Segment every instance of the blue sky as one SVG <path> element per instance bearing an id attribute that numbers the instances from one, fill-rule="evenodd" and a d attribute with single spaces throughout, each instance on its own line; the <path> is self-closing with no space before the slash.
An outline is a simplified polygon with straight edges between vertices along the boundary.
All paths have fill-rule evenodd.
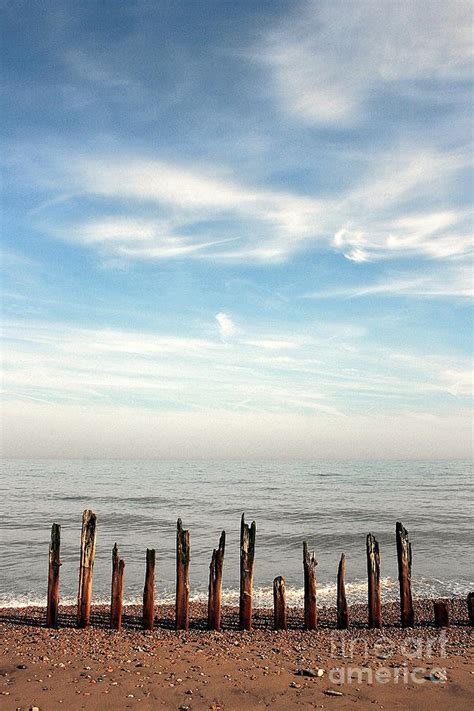
<path id="1" fill-rule="evenodd" d="M 17 0 L 3 4 L 3 71 L 6 98 L 3 114 L 3 321 L 4 449 L 6 456 L 81 456 L 342 457 L 467 456 L 470 446 L 472 290 L 472 68 L 471 5 L 466 2 L 244 2 L 24 2 Z"/>

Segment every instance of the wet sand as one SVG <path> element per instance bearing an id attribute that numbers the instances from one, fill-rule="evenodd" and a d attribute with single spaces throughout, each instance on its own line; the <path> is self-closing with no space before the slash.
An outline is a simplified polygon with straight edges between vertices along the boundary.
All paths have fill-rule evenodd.
<path id="1" fill-rule="evenodd" d="M 417 627 L 407 630 L 400 629 L 398 604 L 384 605 L 384 630 L 366 630 L 367 611 L 365 606 L 351 607 L 351 629 L 344 632 L 335 630 L 335 609 L 319 609 L 319 631 L 302 631 L 302 609 L 289 610 L 289 631 L 277 632 L 272 629 L 272 613 L 268 610 L 255 610 L 253 631 L 244 633 L 237 631 L 237 610 L 225 607 L 221 634 L 205 631 L 205 608 L 201 605 L 191 605 L 191 629 L 186 633 L 173 631 L 174 609 L 157 607 L 156 628 L 152 633 L 140 629 L 140 607 L 126 607 L 122 632 L 109 630 L 107 608 L 94 607 L 90 629 L 76 629 L 74 608 L 61 608 L 59 629 L 52 630 L 44 628 L 44 608 L 0 609 L 1 656 L 0 709 L 7 711 L 38 709 L 117 711 L 124 709 L 238 710 L 270 708 L 283 711 L 287 709 L 407 709 L 433 711 L 468 709 L 474 706 L 474 677 L 472 629 L 468 624 L 465 600 L 450 600 L 452 626 L 443 632 L 433 627 L 432 601 L 416 601 Z"/>

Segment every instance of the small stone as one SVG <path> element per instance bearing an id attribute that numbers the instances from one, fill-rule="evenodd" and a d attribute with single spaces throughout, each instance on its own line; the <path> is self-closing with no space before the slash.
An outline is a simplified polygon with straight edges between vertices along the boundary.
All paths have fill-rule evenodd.
<path id="1" fill-rule="evenodd" d="M 435 670 L 425 677 L 428 681 L 429 680 L 437 682 L 445 682 L 447 681 L 447 677 L 445 673 L 440 670 Z"/>
<path id="2" fill-rule="evenodd" d="M 129 694 L 128 693 L 127 698 L 134 698 L 134 695 L 133 694 Z"/>
<path id="3" fill-rule="evenodd" d="M 343 696 L 343 693 L 339 691 L 331 689 L 328 689 L 324 691 L 324 694 L 330 696 L 336 696 L 338 697 Z"/>
<path id="4" fill-rule="evenodd" d="M 289 685 L 289 687 L 294 688 L 301 688 L 301 685 L 298 684 L 294 681 L 292 681 Z"/>
<path id="5" fill-rule="evenodd" d="M 23 670 L 28 668 L 27 665 L 23 664 L 18 664 L 17 667 L 17 669 Z"/>
<path id="6" fill-rule="evenodd" d="M 324 674 L 324 669 L 320 668 L 317 671 L 317 677 L 322 677 Z"/>
<path id="7" fill-rule="evenodd" d="M 308 668 L 310 669 L 299 669 L 296 671 L 296 675 L 308 677 L 315 677 L 317 676 L 316 672 L 312 669 Z"/>

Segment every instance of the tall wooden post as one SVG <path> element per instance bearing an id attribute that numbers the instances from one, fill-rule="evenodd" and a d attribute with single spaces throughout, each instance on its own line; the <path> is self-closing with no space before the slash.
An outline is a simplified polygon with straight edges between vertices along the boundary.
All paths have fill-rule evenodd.
<path id="1" fill-rule="evenodd" d="M 143 628 L 147 630 L 152 630 L 154 625 L 154 606 L 155 569 L 155 563 L 156 557 L 154 549 L 146 549 L 146 569 L 143 599 Z"/>
<path id="2" fill-rule="evenodd" d="M 396 535 L 398 568 L 398 573 L 400 589 L 400 605 L 401 623 L 402 627 L 414 627 L 414 611 L 412 599 L 411 584 L 412 552 L 412 548 L 408 538 L 408 533 L 401 523 L 397 521 L 396 526 Z"/>
<path id="3" fill-rule="evenodd" d="M 177 630 L 188 630 L 189 624 L 189 593 L 190 589 L 189 578 L 190 546 L 190 538 L 189 531 L 182 528 L 182 520 L 178 519 L 177 524 L 176 579 L 176 608 L 175 613 Z"/>
<path id="4" fill-rule="evenodd" d="M 223 565 L 224 561 L 225 545 L 226 534 L 222 531 L 219 542 L 218 548 L 213 550 L 210 566 L 209 579 L 208 602 L 208 628 L 212 630 L 220 631 L 221 627 L 222 588 Z"/>
<path id="5" fill-rule="evenodd" d="M 79 575 L 78 602 L 77 610 L 78 624 L 81 627 L 87 627 L 90 622 L 90 614 L 92 595 L 92 584 L 96 542 L 96 516 L 90 509 L 83 512 L 82 524 L 80 568 Z"/>
<path id="6" fill-rule="evenodd" d="M 468 610 L 469 624 L 474 627 L 474 592 L 469 592 L 467 598 L 467 604 Z"/>
<path id="7" fill-rule="evenodd" d="M 112 574 L 111 597 L 110 624 L 112 629 L 120 630 L 122 625 L 123 595 L 123 579 L 125 563 L 121 558 L 120 560 L 117 544 L 115 543 L 112 553 Z"/>
<path id="8" fill-rule="evenodd" d="M 434 607 L 435 625 L 437 628 L 446 627 L 450 627 L 449 610 L 447 602 L 443 601 L 434 601 Z"/>
<path id="9" fill-rule="evenodd" d="M 347 629 L 349 625 L 349 615 L 345 589 L 345 554 L 342 552 L 338 568 L 337 581 L 337 629 Z"/>
<path id="10" fill-rule="evenodd" d="M 49 548 L 48 588 L 47 595 L 47 608 L 46 623 L 48 627 L 57 627 L 58 621 L 59 591 L 59 576 L 61 563 L 60 560 L 60 532 L 61 528 L 59 524 L 53 523 L 51 530 L 51 538 Z"/>
<path id="11" fill-rule="evenodd" d="M 367 536 L 367 559 L 368 581 L 368 624 L 369 628 L 382 628 L 381 588 L 380 590 L 380 557 L 379 544 L 373 535 L 370 532 Z"/>
<path id="12" fill-rule="evenodd" d="M 274 626 L 276 630 L 287 630 L 286 598 L 286 588 L 285 577 L 279 576 L 274 579 L 273 584 L 274 612 Z"/>
<path id="13" fill-rule="evenodd" d="M 254 564 L 256 529 L 256 524 L 254 520 L 250 526 L 245 523 L 244 514 L 242 514 L 241 523 L 240 548 L 240 593 L 239 616 L 240 629 L 245 630 L 251 630 L 252 626 L 252 602 L 253 586 Z"/>
<path id="14" fill-rule="evenodd" d="M 310 553 L 306 541 L 303 541 L 303 557 L 304 579 L 304 626 L 306 630 L 315 630 L 317 626 L 316 589 L 316 568 L 317 562 L 313 552 Z"/>

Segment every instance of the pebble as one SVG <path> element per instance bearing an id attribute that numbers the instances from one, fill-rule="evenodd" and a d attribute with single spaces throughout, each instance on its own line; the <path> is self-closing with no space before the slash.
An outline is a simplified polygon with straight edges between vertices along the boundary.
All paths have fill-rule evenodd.
<path id="1" fill-rule="evenodd" d="M 328 624 L 328 629 L 322 629 L 315 635 L 309 635 L 300 629 L 301 619 L 295 619 L 288 631 L 277 634 L 271 629 L 273 622 L 271 611 L 261 611 L 252 635 L 237 633 L 238 620 L 236 610 L 229 613 L 228 627 L 221 636 L 209 635 L 202 624 L 189 631 L 185 647 L 172 628 L 174 611 L 170 608 L 168 626 L 162 625 L 147 637 L 131 623 L 126 622 L 119 646 L 117 638 L 112 636 L 98 616 L 95 629 L 85 631 L 64 627 L 52 635 L 41 627 L 18 627 L 14 624 L 6 626 L 7 638 L 6 649 L 10 649 L 10 669 L 14 672 L 22 659 L 27 662 L 31 677 L 30 690 L 42 689 L 40 677 L 47 678 L 51 688 L 56 680 L 62 683 L 65 677 L 78 680 L 82 695 L 87 688 L 93 695 L 106 693 L 109 689 L 111 697 L 118 682 L 122 694 L 126 689 L 126 679 L 131 680 L 133 686 L 141 686 L 137 682 L 144 682 L 144 688 L 151 691 L 157 682 L 169 699 L 175 697 L 177 691 L 182 693 L 169 708 L 178 708 L 180 700 L 194 707 L 215 683 L 214 675 L 204 675 L 202 669 L 207 669 L 207 659 L 214 662 L 217 657 L 235 665 L 220 668 L 217 673 L 222 679 L 223 671 L 238 669 L 228 682 L 230 688 L 244 680 L 248 687 L 239 691 L 252 694 L 261 681 L 262 671 L 274 675 L 281 675 L 277 681 L 288 688 L 311 691 L 311 685 L 318 685 L 320 692 L 324 694 L 325 683 L 331 683 L 328 674 L 331 663 L 327 649 L 319 658 L 315 653 L 323 651 L 322 643 L 332 634 L 333 614 L 322 611 L 322 621 Z M 460 659 L 468 646 L 468 635 L 466 601 L 453 601 L 453 627 L 446 631 L 448 656 L 455 669 L 470 662 Z M 389 603 L 386 607 L 387 628 L 383 632 L 394 645 L 406 642 L 408 632 L 399 628 L 399 605 Z M 432 628 L 432 600 L 425 603 L 417 602 L 417 616 L 421 636 L 428 638 L 436 634 Z M 370 663 L 376 668 L 386 660 L 385 649 L 380 649 L 377 632 L 360 632 L 368 644 Z M 431 659 L 425 673 L 434 685 L 447 689 L 446 679 L 438 673 L 445 670 Z M 355 606 L 354 621 L 366 626 L 366 605 Z M 29 609 L 19 614 L 30 620 L 42 619 L 43 610 Z M 337 653 L 344 650 L 343 642 L 350 639 L 350 633 L 339 633 L 335 657 L 347 655 Z M 406 665 L 411 668 L 416 662 L 397 661 L 399 654 L 392 653 L 388 662 L 395 667 Z M 343 697 L 346 693 L 336 685 L 326 691 L 326 696 Z M 158 648 L 162 639 L 164 648 L 152 659 L 146 642 Z M 206 611 L 196 606 L 192 619 L 205 620 Z M 12 681 L 25 682 L 27 677 L 12 673 Z M 308 682 L 305 671 L 315 672 L 316 681 Z M 56 662 L 70 652 L 72 659 L 64 664 Z M 272 665 L 268 670 L 259 660 L 272 659 Z M 137 658 L 137 644 L 145 644 L 143 653 Z M 194 694 L 182 699 L 186 689 L 192 687 Z M 139 618 L 141 611 L 137 606 L 130 617 Z M 89 685 L 97 680 L 106 682 L 93 689 Z M 127 699 L 129 707 L 133 698 L 135 707 L 140 698 L 132 696 Z M 298 670 L 303 671 L 293 683 L 290 677 Z M 463 670 L 467 680 L 474 678 L 465 666 Z M 266 689 L 262 689 L 262 697 L 271 705 Z M 80 705 L 71 687 L 72 704 Z M 142 687 L 140 694 L 144 703 L 147 693 Z M 183 660 L 190 662 L 187 670 L 180 664 Z M 93 672 L 83 665 L 88 658 Z M 46 664 L 45 654 L 51 654 L 50 664 Z M 203 646 L 198 655 L 196 646 L 199 641 Z M 16 648 L 13 643 L 16 636 L 20 639 Z M 251 674 L 256 683 L 247 682 Z M 325 664 L 328 668 L 320 669 L 317 664 Z M 329 706 L 338 702 L 326 702 L 326 711 Z M 21 709 L 29 711 L 29 705 L 25 704 Z M 84 696 L 83 701 L 85 710 L 88 703 Z M 67 698 L 61 706 L 69 706 Z M 380 708 L 378 699 L 373 708 Z M 448 681 L 452 680 L 448 666 Z M 295 704 L 300 695 L 293 696 Z M 53 679 L 49 676 L 48 671 L 53 671 Z M 360 653 L 356 649 L 356 662 Z M 85 676 L 80 676 L 82 670 L 86 671 Z M 322 707 L 319 696 L 318 709 Z M 15 711 L 14 701 L 10 708 Z M 64 670 L 59 675 L 58 667 Z M 4 706 L 9 697 L 4 697 Z M 170 669 L 176 672 L 170 676 Z M 126 662 L 127 668 L 120 667 Z"/>
<path id="2" fill-rule="evenodd" d="M 316 677 L 317 673 L 312 669 L 299 669 L 296 671 L 296 675 L 308 677 Z"/>
<path id="3" fill-rule="evenodd" d="M 433 681 L 447 682 L 447 678 L 446 674 L 441 671 L 435 670 L 425 677 L 425 679 Z"/>

